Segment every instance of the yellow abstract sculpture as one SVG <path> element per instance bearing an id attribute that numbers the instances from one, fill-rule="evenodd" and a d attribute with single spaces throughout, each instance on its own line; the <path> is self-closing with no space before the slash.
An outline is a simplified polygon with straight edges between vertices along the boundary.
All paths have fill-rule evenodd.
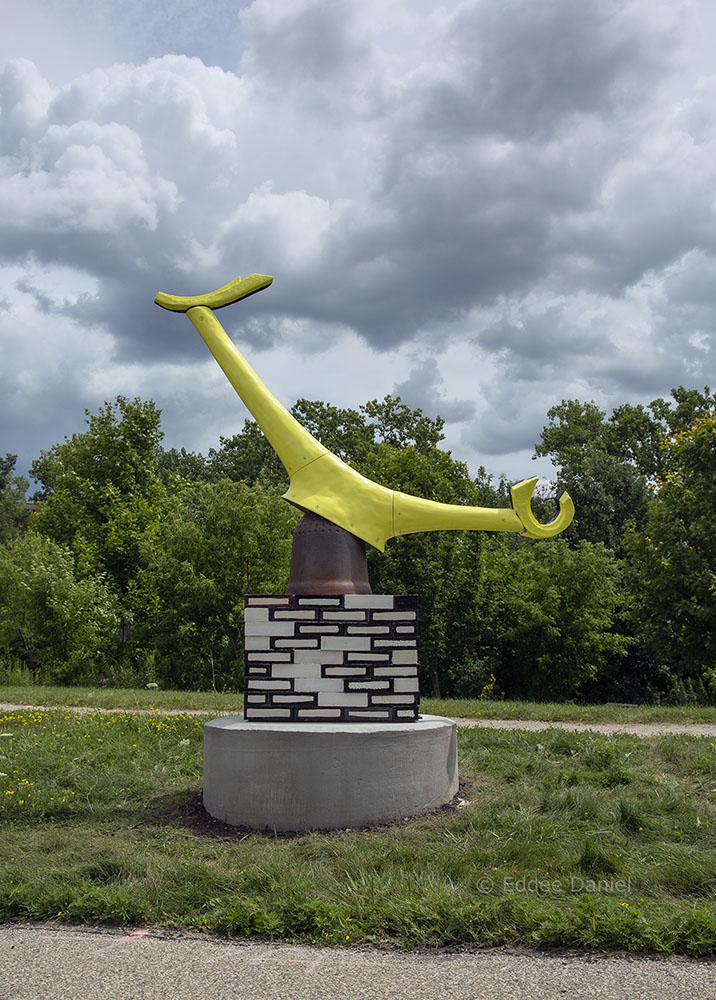
<path id="1" fill-rule="evenodd" d="M 202 296 L 182 297 L 159 293 L 154 301 L 165 309 L 186 313 L 238 394 L 258 423 L 289 475 L 291 485 L 283 497 L 299 508 L 321 516 L 381 550 L 390 537 L 429 530 L 461 529 L 521 532 L 532 538 L 554 537 L 572 522 L 574 507 L 568 493 L 559 497 L 559 513 L 550 523 L 540 524 L 532 514 L 531 499 L 538 477 L 522 481 L 511 488 L 512 508 L 487 508 L 446 504 L 426 500 L 383 487 L 356 472 L 316 440 L 271 394 L 230 340 L 213 311 L 264 289 L 272 283 L 273 277 L 255 274 L 245 279 L 238 278 L 214 292 Z"/>

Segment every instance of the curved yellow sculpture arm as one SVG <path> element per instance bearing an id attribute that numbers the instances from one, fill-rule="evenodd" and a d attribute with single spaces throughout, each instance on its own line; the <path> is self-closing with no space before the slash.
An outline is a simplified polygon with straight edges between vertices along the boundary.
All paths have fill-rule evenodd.
<path id="1" fill-rule="evenodd" d="M 203 306 L 212 309 L 220 308 L 245 298 L 269 286 L 273 280 L 272 276 L 254 274 L 245 279 L 238 277 L 231 282 L 215 291 L 204 295 L 189 297 L 175 296 L 159 292 L 155 298 L 155 303 L 170 311 L 186 312 L 193 307 Z"/>
<path id="2" fill-rule="evenodd" d="M 299 508 L 316 513 L 383 551 L 388 538 L 403 534 L 442 529 L 517 531 L 534 538 L 548 538 L 559 533 L 571 523 L 574 513 L 572 501 L 565 492 L 559 498 L 559 515 L 544 526 L 533 517 L 530 504 L 537 477 L 521 482 L 511 488 L 512 508 L 488 508 L 443 504 L 387 489 L 359 474 L 318 442 L 267 389 L 231 341 L 212 311 L 267 287 L 273 280 L 270 276 L 253 275 L 243 280 L 239 278 L 218 290 L 203 296 L 183 297 L 158 294 L 154 302 L 165 308 L 186 313 L 240 397 L 258 423 L 289 474 L 291 485 L 283 497 Z"/>

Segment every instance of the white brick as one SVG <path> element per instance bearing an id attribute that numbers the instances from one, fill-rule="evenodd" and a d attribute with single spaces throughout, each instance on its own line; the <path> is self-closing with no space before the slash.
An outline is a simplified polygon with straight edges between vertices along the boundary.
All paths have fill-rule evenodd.
<path id="1" fill-rule="evenodd" d="M 315 620 L 316 615 L 316 611 L 292 609 L 287 611 L 281 610 L 276 610 L 274 613 L 274 620 L 290 618 L 296 620 Z"/>
<path id="2" fill-rule="evenodd" d="M 394 681 L 394 686 L 393 688 L 396 693 L 401 692 L 418 692 L 418 681 L 417 677 L 409 677 L 407 678 L 396 678 Z"/>
<path id="3" fill-rule="evenodd" d="M 417 664 L 418 660 L 418 653 L 417 649 L 398 649 L 393 652 L 392 661 L 395 664 Z"/>
<path id="4" fill-rule="evenodd" d="M 414 695 L 402 694 L 391 694 L 387 695 L 372 695 L 372 703 L 390 703 L 395 705 L 413 703 L 415 700 Z"/>
<path id="5" fill-rule="evenodd" d="M 308 664 L 277 664 L 272 667 L 272 677 L 279 677 L 288 678 L 295 677 L 306 677 L 321 678 L 321 665 L 316 663 Z"/>
<path id="6" fill-rule="evenodd" d="M 294 682 L 294 690 L 297 692 L 306 692 L 315 693 L 320 691 L 333 692 L 344 692 L 344 683 L 342 679 L 338 678 L 304 678 L 298 677 Z"/>
<path id="7" fill-rule="evenodd" d="M 269 618 L 269 609 L 265 607 L 261 608 L 257 607 L 245 607 L 244 612 L 244 621 L 263 621 L 268 622 Z"/>
<path id="8" fill-rule="evenodd" d="M 249 664 L 247 670 L 249 677 L 256 676 L 267 676 L 269 669 L 269 665 Z"/>
<path id="9" fill-rule="evenodd" d="M 313 634 L 317 633 L 321 634 L 338 633 L 338 625 L 320 625 L 314 626 L 304 625 L 299 623 L 298 629 L 300 634 Z"/>
<path id="10" fill-rule="evenodd" d="M 307 597 L 298 599 L 298 604 L 303 606 L 306 605 L 313 606 L 311 605 L 320 606 L 335 606 L 340 605 L 340 600 L 337 598 L 315 598 Z"/>
<path id="11" fill-rule="evenodd" d="M 394 621 L 402 620 L 403 621 L 416 621 L 416 611 L 400 611 L 382 612 L 376 611 L 373 615 L 373 621 L 388 619 Z"/>
<path id="12" fill-rule="evenodd" d="M 274 690 L 278 689 L 285 690 L 290 690 L 290 681 L 268 678 L 253 678 L 250 686 L 251 690 L 255 692 L 267 690 Z"/>
<path id="13" fill-rule="evenodd" d="M 390 710 L 373 710 L 357 711 L 351 710 L 347 712 L 347 718 L 356 720 L 385 719 L 390 719 Z"/>
<path id="14" fill-rule="evenodd" d="M 366 661 L 387 663 L 390 659 L 389 653 L 379 653 L 362 652 L 358 653 L 347 653 L 347 661 Z"/>
<path id="15" fill-rule="evenodd" d="M 396 711 L 396 717 L 400 717 L 415 718 L 415 710 L 402 710 L 400 709 Z"/>
<path id="16" fill-rule="evenodd" d="M 308 649 L 306 650 L 298 649 L 293 653 L 294 663 L 310 663 L 339 664 L 343 663 L 343 652 L 339 650 L 322 650 Z"/>
<path id="17" fill-rule="evenodd" d="M 369 637 L 323 636 L 321 642 L 321 648 L 327 650 L 352 650 L 356 651 L 369 650 L 371 641 Z"/>
<path id="18" fill-rule="evenodd" d="M 247 719 L 272 718 L 290 718 L 291 714 L 291 709 L 263 708 L 247 708 L 246 713 Z"/>
<path id="19" fill-rule="evenodd" d="M 367 693 L 355 692 L 318 692 L 318 705 L 331 707 L 338 706 L 367 707 L 368 703 L 367 697 Z"/>
<path id="20" fill-rule="evenodd" d="M 374 676 L 398 677 L 417 676 L 417 665 L 413 666 L 406 666 L 374 667 L 373 672 Z"/>
<path id="21" fill-rule="evenodd" d="M 355 666 L 327 666 L 325 669 L 325 673 L 326 677 L 358 677 L 367 675 L 367 668 Z"/>
<path id="22" fill-rule="evenodd" d="M 385 626 L 349 626 L 345 631 L 349 634 L 373 635 L 380 634 L 384 634 L 390 631 L 389 627 Z"/>
<path id="23" fill-rule="evenodd" d="M 290 636 L 294 635 L 295 626 L 293 622 L 246 621 L 245 626 L 245 635 L 274 636 Z"/>
<path id="24" fill-rule="evenodd" d="M 286 652 L 281 652 L 269 651 L 267 652 L 249 652 L 246 654 L 249 662 L 256 662 L 261 661 L 265 662 L 284 661 L 290 661 L 290 653 Z"/>
<path id="25" fill-rule="evenodd" d="M 396 634 L 408 634 L 413 635 L 415 632 L 415 626 L 400 626 L 396 627 Z"/>
<path id="26" fill-rule="evenodd" d="M 315 718 L 317 715 L 324 719 L 329 718 L 340 718 L 341 714 L 341 710 L 337 708 L 336 709 L 328 708 L 317 709 L 316 708 L 297 709 L 297 718 Z"/>
<path id="27" fill-rule="evenodd" d="M 268 605 L 272 606 L 276 606 L 280 605 L 284 607 L 290 606 L 290 599 L 286 596 L 270 596 L 258 595 L 249 597 L 247 598 L 248 606 L 264 606 Z"/>
<path id="28" fill-rule="evenodd" d="M 365 611 L 356 611 L 324 611 L 323 616 L 324 620 L 328 621 L 335 620 L 358 621 L 365 621 L 366 615 Z"/>
<path id="29" fill-rule="evenodd" d="M 272 699 L 273 703 L 284 703 L 291 702 L 300 703 L 313 702 L 313 695 L 303 695 L 292 693 L 288 694 L 273 694 Z"/>
<path id="30" fill-rule="evenodd" d="M 385 640 L 375 639 L 374 642 L 375 647 L 386 647 L 390 646 L 399 647 L 416 647 L 416 639 L 408 640 L 391 640 L 393 639 Z"/>
<path id="31" fill-rule="evenodd" d="M 304 639 L 292 637 L 287 639 L 277 639 L 275 643 L 276 648 L 307 648 L 318 649 L 318 638 L 310 638 Z"/>
<path id="32" fill-rule="evenodd" d="M 266 650 L 270 648 L 270 640 L 268 636 L 246 636 L 244 646 L 245 650 Z"/>
<path id="33" fill-rule="evenodd" d="M 390 686 L 390 681 L 386 679 L 387 680 L 348 680 L 348 686 L 349 690 L 387 690 Z"/>
<path id="34" fill-rule="evenodd" d="M 344 600 L 344 605 L 346 609 L 350 609 L 359 608 L 363 609 L 388 608 L 393 609 L 393 596 L 387 595 L 345 595 Z"/>
<path id="35" fill-rule="evenodd" d="M 247 702 L 252 703 L 266 704 L 267 695 L 265 694 L 247 694 L 246 698 Z"/>

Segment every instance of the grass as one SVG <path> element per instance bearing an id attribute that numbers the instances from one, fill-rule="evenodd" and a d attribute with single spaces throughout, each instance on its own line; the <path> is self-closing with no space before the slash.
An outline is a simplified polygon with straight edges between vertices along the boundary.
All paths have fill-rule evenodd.
<path id="1" fill-rule="evenodd" d="M 215 714 L 226 712 L 241 712 L 243 708 L 243 696 L 239 693 L 223 693 L 212 691 L 193 692 L 139 688 L 135 689 L 120 688 L 67 687 L 44 685 L 20 686 L 0 684 L 0 702 L 18 705 L 56 707 L 74 707 L 108 709 L 125 709 L 129 711 L 144 711 L 154 709 L 168 711 L 199 711 Z"/>
<path id="2" fill-rule="evenodd" d="M 422 698 L 420 707 L 423 713 L 463 718 L 625 723 L 632 722 L 716 723 L 716 706 L 640 706 L 580 705 L 569 703 L 543 703 L 533 702 Z M 241 693 L 198 692 L 133 689 L 62 687 L 39 685 L 24 686 L 0 684 L 0 702 L 22 705 L 93 707 L 106 709 L 121 708 L 129 710 L 187 710 L 211 713 L 240 713 L 244 707 Z"/>
<path id="3" fill-rule="evenodd" d="M 503 943 L 708 955 L 716 953 L 716 816 L 715 739 L 670 736 L 648 741 L 551 730 L 537 733 L 473 729 L 458 733 L 463 805 L 390 827 L 285 838 L 235 831 L 207 820 L 200 809 L 202 716 L 19 710 L 0 714 L 0 919 L 148 925 L 342 945 L 371 942 L 413 947 Z"/>

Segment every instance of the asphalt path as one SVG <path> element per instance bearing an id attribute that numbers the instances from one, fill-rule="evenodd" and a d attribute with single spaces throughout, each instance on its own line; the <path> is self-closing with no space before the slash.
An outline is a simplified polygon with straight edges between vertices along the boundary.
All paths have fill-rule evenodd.
<path id="1" fill-rule="evenodd" d="M 137 930 L 113 931 L 5 924 L 0 929 L 0 999 L 5 1000 L 277 1000 L 415 1000 L 523 1000 L 716 1000 L 716 962 L 563 953 L 553 954 L 498 949 L 453 953 L 410 953 L 364 948 L 321 949 L 294 945 L 231 941 L 205 936 Z"/>

